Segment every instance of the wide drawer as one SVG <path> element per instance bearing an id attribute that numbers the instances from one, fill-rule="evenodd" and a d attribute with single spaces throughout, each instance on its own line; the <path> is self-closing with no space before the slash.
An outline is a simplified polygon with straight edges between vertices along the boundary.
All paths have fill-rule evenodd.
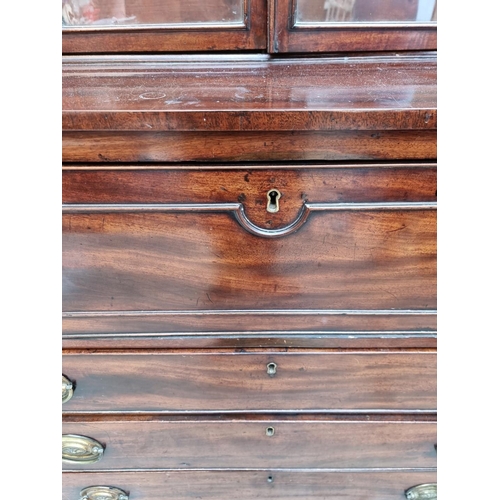
<path id="1" fill-rule="evenodd" d="M 364 422 L 303 420 L 299 421 L 277 420 L 262 420 L 214 421 L 205 419 L 193 421 L 126 421 L 116 420 L 100 422 L 86 421 L 63 423 L 63 435 L 81 435 L 97 440 L 105 449 L 99 462 L 89 464 L 77 462 L 64 463 L 63 467 L 68 470 L 112 469 L 247 468 L 393 468 L 421 468 L 436 467 L 436 422 L 395 421 L 389 422 L 380 421 Z"/>
<path id="2" fill-rule="evenodd" d="M 224 333 L 251 332 L 264 335 L 274 332 L 322 332 L 363 331 L 368 333 L 435 332 L 436 282 L 436 167 L 435 163 L 389 164 L 270 166 L 120 166 L 67 166 L 63 172 L 63 331 L 69 347 L 95 347 L 88 335 L 101 336 L 96 344 L 108 347 L 113 333 L 121 333 L 141 344 L 139 333 L 149 333 L 156 337 L 193 332 Z M 417 342 L 413 347 L 433 347 L 413 334 Z M 143 347 L 169 346 L 158 343 L 141 343 Z M 123 347 L 134 346 L 122 336 Z M 210 339 L 205 345 L 216 347 Z"/>
<path id="3" fill-rule="evenodd" d="M 314 214 L 298 232 L 280 239 L 267 239 L 249 234 L 227 213 L 184 214 L 166 213 L 115 213 L 65 214 L 63 221 L 63 305 L 64 311 L 222 310 L 233 309 L 328 309 L 333 307 L 345 310 L 436 309 L 436 213 L 432 211 L 413 211 L 399 210 L 394 212 L 376 211 L 354 211 Z"/>
<path id="4" fill-rule="evenodd" d="M 417 411 L 433 411 L 436 406 L 436 356 L 434 352 L 378 352 L 356 351 L 280 352 L 241 352 L 139 351 L 132 354 L 125 352 L 108 352 L 89 354 L 67 353 L 63 358 L 63 373 L 77 385 L 74 395 L 63 407 L 64 412 L 174 412 L 315 411 L 380 411 L 384 412 Z"/>
<path id="5" fill-rule="evenodd" d="M 115 486 L 126 492 L 131 500 L 183 500 L 187 498 L 195 498 L 209 500 L 234 499 L 235 495 L 241 500 L 250 500 L 270 498 L 281 500 L 297 499 L 304 500 L 344 499 L 349 500 L 406 500 L 405 491 L 416 485 L 436 482 L 436 471 L 358 471 L 306 472 L 265 470 L 263 471 L 206 471 L 148 472 L 64 473 L 63 478 L 63 500 L 80 500 L 80 490 L 89 486 L 100 485 Z"/>

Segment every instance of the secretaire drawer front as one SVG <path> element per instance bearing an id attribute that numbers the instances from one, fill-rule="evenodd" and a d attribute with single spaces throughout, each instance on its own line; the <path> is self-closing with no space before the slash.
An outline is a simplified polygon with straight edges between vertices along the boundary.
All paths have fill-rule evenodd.
<path id="1" fill-rule="evenodd" d="M 68 213 L 63 216 L 63 311 L 223 310 L 228 309 L 408 309 L 427 310 L 436 308 L 436 212 L 431 210 L 403 210 L 393 211 L 348 211 L 313 213 L 297 232 L 280 238 L 267 238 L 248 234 L 229 213 Z"/>
<path id="2" fill-rule="evenodd" d="M 289 411 L 305 410 L 314 411 L 395 411 L 434 410 L 436 406 L 436 355 L 431 352 L 331 352 L 320 351 L 313 353 L 196 353 L 182 351 L 169 353 L 156 352 L 85 354 L 68 354 L 63 357 L 63 373 L 76 384 L 72 399 L 63 405 L 63 412 L 156 412 Z"/>
<path id="3" fill-rule="evenodd" d="M 135 421 L 73 422 L 63 423 L 63 433 L 89 436 L 106 446 L 101 461 L 92 464 L 70 463 L 62 464 L 66 470 L 162 468 L 324 468 L 421 468 L 436 467 L 436 424 L 432 422 L 388 422 L 380 421 L 376 422 L 255 420 L 218 422 L 202 420 L 189 421 Z"/>
<path id="4" fill-rule="evenodd" d="M 392 471 L 370 472 L 365 471 L 305 472 L 263 470 L 259 471 L 211 471 L 141 472 L 65 473 L 62 500 L 79 500 L 81 490 L 92 485 L 108 485 L 116 487 L 126 492 L 131 500 L 183 500 L 187 498 L 197 498 L 209 500 L 233 500 L 236 496 L 241 500 L 267 499 L 288 500 L 292 499 L 309 500 L 341 499 L 350 500 L 405 500 L 405 491 L 416 485 L 436 482 L 436 472 L 432 470 L 428 471 Z"/>
<path id="5" fill-rule="evenodd" d="M 64 171 L 63 260 L 63 310 L 67 312 L 89 311 L 186 311 L 254 309 L 359 309 L 434 310 L 436 305 L 436 169 L 434 164 L 412 165 L 397 164 L 287 169 L 182 169 L 126 167 L 94 170 L 90 167 Z"/>

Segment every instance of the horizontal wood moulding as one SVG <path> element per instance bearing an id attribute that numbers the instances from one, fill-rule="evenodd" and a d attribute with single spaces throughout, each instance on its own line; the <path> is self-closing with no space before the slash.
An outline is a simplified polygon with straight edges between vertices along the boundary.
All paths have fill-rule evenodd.
<path id="1" fill-rule="evenodd" d="M 424 52 L 417 55 L 394 55 L 278 59 L 267 56 L 200 56 L 196 59 L 168 56 L 107 56 L 63 57 L 63 131 L 223 132 L 246 131 L 335 131 L 428 130 L 435 138 L 436 120 L 436 53 Z M 65 142 L 75 136 L 65 136 Z"/>
<path id="2" fill-rule="evenodd" d="M 417 210 L 313 212 L 297 232 L 278 238 L 266 238 L 252 235 L 238 223 L 230 213 L 106 213 L 64 214 L 63 221 L 63 312 L 130 311 L 184 311 L 260 309 L 411 310 L 436 310 L 436 210 Z M 259 329 L 273 330 L 273 316 Z"/>
<path id="3" fill-rule="evenodd" d="M 437 419 L 437 413 L 377 413 L 373 414 L 367 413 L 328 413 L 324 414 L 318 413 L 260 413 L 209 413 L 201 415 L 185 414 L 162 414 L 154 413 L 150 414 L 144 413 L 103 414 L 95 413 L 91 414 L 67 413 L 62 416 L 63 423 L 120 422 L 192 422 L 197 421 L 212 422 L 268 421 L 281 422 L 322 422 L 329 423 L 340 422 L 347 423 L 362 422 L 383 423 L 396 422 L 419 423 L 429 422 L 436 423 Z"/>
<path id="4" fill-rule="evenodd" d="M 434 412 L 436 407 L 436 354 L 430 351 L 369 352 L 365 351 L 297 353 L 293 352 L 227 352 L 221 353 L 178 351 L 168 352 L 138 352 L 132 354 L 113 352 L 80 354 L 68 352 L 63 356 L 63 373 L 77 384 L 74 395 L 63 407 L 64 413 L 114 413 L 133 412 L 137 413 L 262 412 L 372 412 L 381 413 Z M 268 374 L 270 363 L 275 364 L 275 374 Z"/>
<path id="5" fill-rule="evenodd" d="M 319 335 L 331 333 L 357 332 L 367 335 L 381 333 L 422 334 L 434 334 L 437 326 L 435 310 L 308 310 L 299 309 L 290 310 L 264 309 L 260 310 L 218 310 L 190 311 L 113 311 L 63 312 L 63 332 L 69 336 L 86 334 L 98 336 L 115 335 L 121 334 L 133 336 L 133 332 L 141 332 L 155 336 L 176 336 L 180 334 L 207 335 L 211 333 L 233 335 L 254 333 L 262 336 L 281 333 L 285 336 L 292 334 Z M 270 315 L 274 319 L 271 330 L 267 330 Z"/>
<path id="6" fill-rule="evenodd" d="M 296 25 L 293 29 L 280 31 L 274 38 L 275 43 L 273 53 L 289 52 L 298 53 L 329 52 L 334 47 L 339 51 L 380 50 L 384 51 L 399 50 L 432 50 L 437 48 L 437 29 L 432 27 L 408 28 L 388 27 L 390 26 L 378 27 L 376 23 L 369 27 L 355 27 L 351 23 L 350 27 L 336 27 L 331 25 L 326 28 L 302 26 Z"/>
<path id="7" fill-rule="evenodd" d="M 105 446 L 105 453 L 99 462 L 92 464 L 63 464 L 63 468 L 70 470 L 134 469 L 145 468 L 149 469 L 220 468 L 309 468 L 313 469 L 350 468 L 436 468 L 436 424 L 431 422 L 323 422 L 261 421 L 215 422 L 199 420 L 195 421 L 159 422 L 128 422 L 120 421 L 63 423 L 62 433 L 89 436 Z"/>
<path id="8" fill-rule="evenodd" d="M 258 498 L 272 498 L 276 500 L 300 499 L 305 500 L 323 500 L 327 498 L 341 498 L 345 500 L 358 500 L 362 498 L 381 500 L 400 500 L 405 498 L 404 493 L 407 489 L 415 485 L 436 482 L 436 471 L 431 469 L 426 471 L 413 470 L 369 471 L 371 470 L 326 472 L 320 471 L 275 471 L 271 470 L 227 471 L 197 471 L 133 472 L 67 472 L 63 474 L 63 485 L 62 500 L 78 500 L 81 489 L 94 485 L 112 485 L 129 493 L 131 500 L 165 500 L 167 491 L 170 500 L 183 500 L 187 498 L 202 498 L 206 500 L 233 500 L 236 492 L 239 500 L 254 500 Z"/>
<path id="9" fill-rule="evenodd" d="M 152 132 L 108 131 L 99 132 L 79 131 L 71 131 L 63 132 L 62 145 L 62 159 L 66 162 L 183 162 L 190 161 L 203 162 L 226 161 L 331 161 L 358 160 L 433 160 L 437 157 L 436 130 L 391 130 L 387 131 L 351 130 L 336 131 L 285 131 L 269 132 L 257 131 L 227 132 L 207 131 L 203 132 L 157 131 Z"/>
<path id="10" fill-rule="evenodd" d="M 113 312 L 63 313 L 63 348 L 196 348 L 265 347 L 344 348 L 348 347 L 361 348 L 414 348 L 436 347 L 436 311 L 365 311 L 303 310 L 219 311 L 210 310 L 199 313 L 185 311 L 178 312 L 158 311 L 147 313 L 139 312 Z"/>
<path id="11" fill-rule="evenodd" d="M 237 334 L 222 334 L 218 332 L 170 335 L 162 333 L 151 335 L 138 333 L 120 334 L 87 334 L 79 335 L 63 333 L 62 347 L 66 349 L 75 348 L 147 348 L 260 348 L 277 347 L 300 348 L 356 348 L 360 349 L 421 348 L 437 348 L 437 337 L 435 332 L 368 332 L 334 333 L 312 332 L 301 334 L 295 333 L 277 333 L 273 331 L 262 334 L 254 334 L 246 332 L 241 332 Z"/>

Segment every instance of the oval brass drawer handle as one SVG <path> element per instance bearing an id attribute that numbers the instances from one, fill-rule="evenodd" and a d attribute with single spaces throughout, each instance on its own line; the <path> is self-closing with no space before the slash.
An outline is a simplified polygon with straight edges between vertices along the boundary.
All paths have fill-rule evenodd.
<path id="1" fill-rule="evenodd" d="M 92 486 L 81 490 L 80 495 L 80 500 L 128 500 L 129 498 L 128 494 L 119 488 L 106 486 Z"/>
<path id="2" fill-rule="evenodd" d="M 74 390 L 74 386 L 73 384 L 66 376 L 62 375 L 62 402 L 63 404 L 70 400 L 72 398 Z"/>
<path id="3" fill-rule="evenodd" d="M 90 464 L 97 462 L 102 458 L 104 451 L 104 446 L 95 439 L 79 435 L 67 434 L 62 436 L 62 460 L 67 463 Z"/>
<path id="4" fill-rule="evenodd" d="M 417 485 L 405 491 L 406 498 L 409 500 L 437 500 L 437 483 L 429 483 L 427 484 L 423 484 Z"/>

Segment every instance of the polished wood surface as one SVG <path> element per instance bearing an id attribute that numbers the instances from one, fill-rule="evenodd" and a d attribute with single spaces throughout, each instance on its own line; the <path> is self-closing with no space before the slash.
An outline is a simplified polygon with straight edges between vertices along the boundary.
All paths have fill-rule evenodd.
<path id="1" fill-rule="evenodd" d="M 63 66 L 63 160 L 70 162 L 137 162 L 228 161 L 367 160 L 436 159 L 436 56 L 432 53 L 367 57 L 324 57 L 316 59 L 274 59 L 267 56 L 208 56 L 189 59 L 172 56 L 142 56 L 138 61 L 125 57 L 67 57 Z"/>
<path id="2" fill-rule="evenodd" d="M 110 57 L 63 57 L 63 130 L 140 131 L 203 132 L 329 130 L 432 130 L 436 130 L 436 57 L 434 52 L 418 54 L 395 55 L 275 59 L 266 55 L 242 56 L 199 56 L 195 58 L 170 56 Z"/>
<path id="3" fill-rule="evenodd" d="M 101 484 L 119 487 L 129 493 L 131 500 L 165 500 L 167 494 L 170 500 L 183 500 L 187 498 L 200 498 L 208 500 L 220 500 L 233 499 L 236 494 L 240 500 L 250 500 L 270 498 L 278 500 L 321 500 L 335 498 L 350 500 L 368 499 L 373 500 L 402 500 L 406 489 L 418 484 L 436 482 L 436 472 L 431 470 L 417 471 L 398 470 L 390 471 L 336 471 L 332 472 L 314 471 L 299 471 L 261 470 L 239 471 L 211 471 L 127 472 L 115 473 L 111 472 L 65 473 L 65 477 L 62 500 L 74 500 L 79 498 L 80 490 L 88 486 Z"/>
<path id="4" fill-rule="evenodd" d="M 266 18 L 266 0 L 245 0 L 246 9 L 242 21 L 232 25 L 224 22 L 210 23 L 207 19 L 210 15 L 203 12 L 205 3 L 210 9 L 210 2 L 193 2 L 189 0 L 176 5 L 171 2 L 153 2 L 157 13 L 150 12 L 138 20 L 148 23 L 153 22 L 157 23 L 165 20 L 165 16 L 159 17 L 158 9 L 163 12 L 167 6 L 167 14 L 170 18 L 177 16 L 176 22 L 184 22 L 185 24 L 157 26 L 146 25 L 142 26 L 117 26 L 107 27 L 96 25 L 79 28 L 62 29 L 62 52 L 75 54 L 173 52 L 187 52 L 263 50 L 267 47 Z M 189 21 L 197 18 L 201 22 L 195 23 Z M 143 1 L 140 8 L 144 7 Z M 148 2 L 150 7 L 152 2 Z"/>
<path id="5" fill-rule="evenodd" d="M 274 161 L 389 160 L 432 160 L 436 158 L 436 130 L 419 130 L 383 131 L 377 132 L 370 131 L 270 132 L 94 132 L 76 131 L 63 133 L 63 160 L 67 162 L 184 162 L 188 158 L 195 162 L 233 161 Z"/>
<path id="6" fill-rule="evenodd" d="M 221 311 L 210 310 L 199 312 L 123 312 L 119 311 L 97 312 L 63 312 L 63 348 L 203 348 L 294 347 L 317 348 L 436 348 L 436 311 L 377 311 L 301 310 Z"/>
<path id="7" fill-rule="evenodd" d="M 276 411 L 286 412 L 303 411 L 359 411 L 382 410 L 395 412 L 418 411 L 434 411 L 436 406 L 436 357 L 433 351 L 373 352 L 368 351 L 264 352 L 203 352 L 174 350 L 169 352 L 157 351 L 118 352 L 114 351 L 91 354 L 80 354 L 70 351 L 63 356 L 63 373 L 77 384 L 73 398 L 63 405 L 63 412 L 144 412 L 174 413 L 189 412 Z M 268 363 L 277 363 L 277 374 L 271 377 L 267 372 Z"/>
<path id="8" fill-rule="evenodd" d="M 63 51 L 84 54 L 63 57 L 63 374 L 74 384 L 74 396 L 63 405 L 63 432 L 90 436 L 105 444 L 104 458 L 92 466 L 65 466 L 62 500 L 78 499 L 82 488 L 99 484 L 123 488 L 133 500 L 259 498 L 315 500 L 401 500 L 410 486 L 436 481 L 436 129 L 437 125 L 435 27 L 317 28 L 296 23 L 290 0 L 270 0 L 267 20 L 264 1 L 250 0 L 245 26 L 91 29 L 64 33 Z M 268 191 L 281 192 L 279 212 L 266 211 Z M 296 52 L 285 57 L 254 53 L 222 54 L 222 50 Z M 220 52 L 215 54 L 187 53 L 201 50 Z"/>
<path id="9" fill-rule="evenodd" d="M 307 221 L 296 233 L 273 239 L 250 235 L 229 213 L 176 213 L 135 213 L 128 213 L 67 214 L 63 216 L 63 311 L 158 311 L 167 310 L 186 311 L 241 309 L 359 309 L 424 309 L 436 309 L 436 214 L 435 210 L 355 211 L 312 213 Z"/>
<path id="10" fill-rule="evenodd" d="M 63 423 L 62 433 L 89 436 L 105 446 L 105 453 L 99 462 L 92 464 L 64 464 L 65 470 L 84 470 L 156 468 L 327 468 L 427 468 L 436 466 L 436 424 L 432 422 L 354 422 L 345 421 L 321 422 L 315 421 L 249 420 L 217 422 L 203 420 L 189 421 L 162 421 L 158 422 L 124 421 L 88 422 L 84 419 L 77 423 Z"/>
<path id="11" fill-rule="evenodd" d="M 277 169 L 271 167 L 255 169 L 249 168 L 230 169 L 229 165 L 208 169 L 189 167 L 180 170 L 170 167 L 158 167 L 148 170 L 145 166 L 110 167 L 103 169 L 90 166 L 66 167 L 63 171 L 63 203 L 75 204 L 86 203 L 111 203 L 116 204 L 141 203 L 225 203 L 238 202 L 242 204 L 249 219 L 260 227 L 281 228 L 291 224 L 298 216 L 304 202 L 391 202 L 436 201 L 437 181 L 435 164 L 372 165 L 317 167 L 307 165 Z M 279 212 L 271 213 L 265 210 L 268 202 L 267 194 L 272 188 L 280 191 Z"/>

